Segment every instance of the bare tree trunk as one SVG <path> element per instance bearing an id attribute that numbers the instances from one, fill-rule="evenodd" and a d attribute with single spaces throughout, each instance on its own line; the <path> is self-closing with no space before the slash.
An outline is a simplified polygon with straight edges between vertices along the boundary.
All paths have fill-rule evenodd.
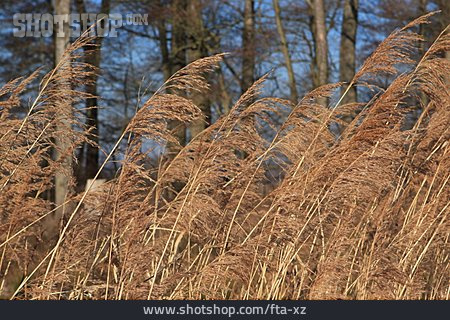
<path id="1" fill-rule="evenodd" d="M 187 44 L 186 29 L 186 22 L 187 0 L 174 0 L 170 5 L 172 20 L 171 45 L 169 50 L 167 38 L 168 34 L 165 19 L 161 19 L 157 24 L 159 36 L 159 42 L 162 58 L 162 67 L 165 82 L 177 71 L 186 66 L 186 48 Z M 167 161 L 171 161 L 179 152 L 181 147 L 185 145 L 186 141 L 186 128 L 183 122 L 172 120 L 168 124 L 168 129 L 172 131 L 178 142 L 178 144 L 172 142 L 168 142 L 165 156 Z M 183 188 L 184 184 L 178 181 L 171 183 L 170 190 L 165 191 L 164 193 L 167 200 L 173 199 L 179 191 Z M 165 6 L 165 1 L 160 0 L 159 4 L 163 9 Z"/>
<path id="2" fill-rule="evenodd" d="M 28 272 L 34 269 L 42 259 L 42 255 L 47 249 L 49 244 L 58 233 L 58 227 L 61 219 L 64 213 L 64 205 L 51 215 L 48 215 L 42 222 L 43 230 L 39 237 L 34 235 L 27 237 L 27 245 L 34 249 L 34 253 L 27 262 L 25 267 L 18 263 L 14 258 L 9 261 L 3 280 L 0 284 L 0 299 L 10 299 L 14 294 L 17 289 Z M 53 158 L 57 161 L 61 161 L 66 173 L 72 173 L 72 155 L 63 153 L 71 149 L 70 134 L 67 133 L 71 130 L 72 106 L 65 103 L 65 101 L 61 101 L 56 116 L 56 130 L 59 134 L 55 138 L 55 147 L 53 151 Z M 57 172 L 54 178 L 55 186 L 54 191 L 54 200 L 56 206 L 62 205 L 65 201 L 66 197 L 69 192 L 69 177 L 61 172 Z M 59 36 L 55 35 L 54 41 L 55 47 L 55 67 L 61 63 L 63 54 L 67 47 L 70 39 L 68 21 L 68 16 L 64 23 L 63 30 L 63 34 Z M 55 0 L 55 14 L 60 15 L 68 15 L 70 12 L 70 0 Z M 69 85 L 68 80 L 62 80 L 60 91 Z"/>
<path id="3" fill-rule="evenodd" d="M 169 48 L 168 49 L 167 32 L 166 23 L 165 19 L 161 19 L 157 21 L 158 34 L 159 46 L 160 47 L 162 62 L 161 60 L 162 65 L 162 69 L 164 80 L 164 81 L 168 80 L 171 75 L 172 70 L 171 63 Z"/>
<path id="4" fill-rule="evenodd" d="M 285 32 L 282 24 L 280 8 L 278 0 L 273 0 L 273 4 L 277 29 L 280 39 L 281 45 L 281 49 L 284 56 L 286 66 L 288 74 L 290 91 L 290 97 L 295 104 L 298 100 L 298 94 L 296 86 L 296 82 L 291 59 L 286 38 Z"/>
<path id="5" fill-rule="evenodd" d="M 182 68 L 186 66 L 186 28 L 185 24 L 186 20 L 186 14 L 187 4 L 186 0 L 174 0 L 172 6 L 172 37 L 171 42 L 170 65 L 170 75 L 171 75 Z M 186 141 L 186 128 L 184 124 L 174 120 L 169 122 L 169 127 L 173 132 L 181 146 L 185 145 Z M 174 158 L 179 151 L 179 146 L 172 143 L 168 143 L 168 158 Z"/>
<path id="6" fill-rule="evenodd" d="M 245 0 L 244 17 L 244 25 L 242 37 L 242 45 L 243 51 L 242 68 L 241 91 L 243 93 L 252 85 L 254 81 L 255 65 L 255 32 L 254 9 L 254 0 Z"/>
<path id="7" fill-rule="evenodd" d="M 188 14 L 189 18 L 188 23 L 188 44 L 187 59 L 189 63 L 204 57 L 207 56 L 207 51 L 204 44 L 205 32 L 202 17 L 202 3 L 198 0 L 189 0 L 188 9 Z M 210 125 L 211 119 L 211 115 L 210 102 L 207 96 L 203 93 L 195 93 L 191 100 L 201 109 L 205 119 L 200 119 L 193 122 L 190 127 L 191 139 L 198 135 L 201 132 L 208 126 Z"/>
<path id="8" fill-rule="evenodd" d="M 98 171 L 99 159 L 98 147 L 99 141 L 99 136 L 98 101 L 97 96 L 98 94 L 97 89 L 98 73 L 93 73 L 91 80 L 86 86 L 86 92 L 93 96 L 87 99 L 86 103 L 87 113 L 87 127 L 91 130 L 90 132 L 89 139 L 94 142 L 95 145 L 85 144 L 86 148 L 86 156 L 85 171 L 82 178 L 82 183 L 85 184 L 86 180 L 94 177 Z M 94 51 L 87 54 L 85 60 L 89 64 L 96 68 L 100 68 L 101 58 L 101 48 L 103 40 L 103 37 L 97 37 L 94 41 L 95 48 L 93 48 Z M 110 0 L 102 0 L 101 5 L 101 14 L 109 14 L 110 10 Z M 87 12 L 84 0 L 77 0 L 78 12 L 83 13 Z"/>
<path id="9" fill-rule="evenodd" d="M 428 1 L 429 0 L 419 0 L 418 11 L 417 16 L 421 16 L 426 14 L 427 12 L 426 5 L 427 7 Z M 420 53 L 422 56 L 425 52 L 425 41 L 421 41 L 418 44 Z M 426 24 L 420 24 L 419 27 L 419 34 L 423 37 L 425 38 L 425 30 Z"/>
<path id="10" fill-rule="evenodd" d="M 340 63 L 339 67 L 340 73 L 340 81 L 348 83 L 352 80 L 355 74 L 356 62 L 356 40 L 358 21 L 358 0 L 345 0 L 344 3 L 341 34 L 340 53 Z M 357 91 L 355 86 L 349 89 L 342 101 L 343 104 L 357 101 Z M 354 115 L 349 115 L 349 121 L 353 119 Z M 344 86 L 341 91 L 342 95 L 346 88 Z"/>
<path id="11" fill-rule="evenodd" d="M 313 60 L 312 69 L 313 87 L 318 87 L 328 83 L 328 56 L 327 33 L 325 19 L 325 9 L 323 0 L 314 0 L 312 1 L 308 1 L 312 11 L 312 23 L 311 25 L 315 48 L 315 56 Z M 319 98 L 317 102 L 323 106 L 327 105 L 327 98 Z"/>
<path id="12" fill-rule="evenodd" d="M 86 104 L 88 109 L 87 112 L 87 122 L 88 128 L 91 128 L 91 133 L 90 138 L 96 145 L 87 144 L 86 157 L 86 175 L 87 179 L 93 178 L 96 174 L 98 170 L 99 160 L 98 146 L 99 142 L 99 129 L 98 108 L 97 87 L 98 76 L 96 72 L 93 76 L 92 83 L 87 85 L 87 92 L 95 97 L 88 98 Z M 101 58 L 101 48 L 103 37 L 99 37 L 95 39 L 96 48 L 94 53 L 87 57 L 87 62 L 97 68 L 100 68 Z M 110 0 L 102 0 L 101 9 L 101 13 L 105 14 L 109 14 L 110 8 Z"/>
<path id="13" fill-rule="evenodd" d="M 61 154 L 61 152 L 70 149 L 70 139 L 67 135 L 59 134 L 55 140 L 56 147 L 54 151 L 54 156 L 55 160 L 62 160 L 64 166 L 67 172 L 72 172 L 72 159 L 70 154 Z M 56 206 L 62 205 L 65 201 L 66 197 L 69 192 L 69 178 L 66 174 L 60 173 L 55 174 L 55 202 Z M 58 65 L 61 61 L 62 56 L 68 45 L 70 39 L 68 22 L 68 18 L 64 24 L 63 35 L 55 36 L 55 65 Z M 61 120 L 57 122 L 57 132 L 64 133 L 70 131 L 70 119 L 72 115 L 71 105 L 67 105 L 62 103 L 59 110 L 59 115 Z M 58 15 L 69 15 L 70 11 L 70 0 L 55 0 L 55 13 Z M 56 220 L 64 213 L 64 207 L 62 207 L 57 211 Z"/>
<path id="14" fill-rule="evenodd" d="M 228 92 L 228 90 L 226 86 L 225 77 L 224 75 L 221 67 L 219 67 L 218 74 L 218 81 L 220 96 L 220 103 L 222 108 L 221 113 L 225 115 L 229 113 L 232 104 L 232 100 Z"/>
<path id="15" fill-rule="evenodd" d="M 255 80 L 254 76 L 255 72 L 255 17 L 254 0 L 245 0 L 244 15 L 244 24 L 242 36 L 242 63 L 241 94 L 245 93 L 251 86 Z M 239 157 L 243 158 L 247 158 L 247 153 L 243 151 L 239 151 Z M 255 119 L 252 115 L 251 121 L 255 127 Z"/>
<path id="16" fill-rule="evenodd" d="M 325 11 L 324 4 L 323 0 L 314 0 L 313 3 L 314 28 L 315 34 L 314 33 L 315 42 L 315 57 L 318 75 L 317 80 L 318 81 L 317 86 L 323 85 L 328 82 L 328 57 L 327 34 L 325 22 Z"/>

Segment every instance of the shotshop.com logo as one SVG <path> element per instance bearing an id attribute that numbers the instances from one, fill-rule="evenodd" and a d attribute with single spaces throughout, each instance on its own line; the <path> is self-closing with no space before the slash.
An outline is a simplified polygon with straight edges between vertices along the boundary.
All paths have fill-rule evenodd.
<path id="1" fill-rule="evenodd" d="M 17 13 L 13 15 L 13 22 L 14 26 L 13 33 L 14 37 L 52 37 L 54 34 L 57 37 L 65 37 L 67 32 L 69 32 L 70 37 L 79 37 L 89 29 L 89 36 L 106 37 L 117 37 L 117 30 L 125 25 L 148 25 L 148 14 L 103 14 L 91 13 L 73 14 L 55 15 L 47 13 L 42 14 L 38 13 Z"/>

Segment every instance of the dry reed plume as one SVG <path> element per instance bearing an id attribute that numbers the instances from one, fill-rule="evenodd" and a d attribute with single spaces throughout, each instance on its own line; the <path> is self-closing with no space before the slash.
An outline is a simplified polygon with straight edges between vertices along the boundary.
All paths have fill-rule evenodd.
<path id="1" fill-rule="evenodd" d="M 365 86 L 378 91 L 370 101 L 340 106 L 340 99 L 327 108 L 319 102 L 330 98 L 345 83 L 331 84 L 313 90 L 295 106 L 282 99 L 259 97 L 265 77 L 261 78 L 238 100 L 230 111 L 171 157 L 161 156 L 156 166 L 145 147 L 150 140 L 154 150 L 163 150 L 167 143 L 178 143 L 167 125 L 172 119 L 188 124 L 201 118 L 201 111 L 190 99 L 193 92 L 209 89 L 205 75 L 213 71 L 223 57 L 219 55 L 199 60 L 178 71 L 140 107 L 101 167 L 106 167 L 120 144 L 127 146 L 115 178 L 100 187 L 70 196 L 64 215 L 59 217 L 47 194 L 52 190 L 52 178 L 58 172 L 71 173 L 51 157 L 55 136 L 64 135 L 72 141 L 70 148 L 58 152 L 72 158 L 75 149 L 89 137 L 75 107 L 70 114 L 63 114 L 60 107 L 87 98 L 78 88 L 94 70 L 82 63 L 78 53 L 90 40 L 80 39 L 68 49 L 61 65 L 41 80 L 39 93 L 24 117 L 15 111 L 28 85 L 39 77 L 38 73 L 11 82 L 0 89 L 0 292 L 4 298 L 35 299 L 449 299 L 449 149 L 450 99 L 448 71 L 450 62 L 444 55 L 450 48 L 450 34 L 444 30 L 418 62 L 411 58 L 421 36 L 413 32 L 416 26 L 428 21 L 429 14 L 392 33 L 364 63 L 349 86 Z M 408 112 L 422 103 L 419 92 L 428 97 L 419 120 L 408 130 L 404 125 Z M 372 80 L 383 73 L 395 78 L 386 90 L 374 87 Z M 63 118 L 73 123 L 72 132 L 57 132 L 54 125 Z M 281 126 L 272 121 L 273 115 L 287 109 L 291 112 Z M 360 111 L 351 124 L 341 121 L 346 114 L 355 114 Z M 344 129 L 338 138 L 330 128 L 336 123 Z M 271 130 L 270 139 L 261 132 Z"/>

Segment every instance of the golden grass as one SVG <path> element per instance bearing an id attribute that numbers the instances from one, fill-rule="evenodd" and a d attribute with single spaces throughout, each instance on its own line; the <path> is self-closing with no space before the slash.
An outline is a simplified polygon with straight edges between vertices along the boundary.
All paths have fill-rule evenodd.
<path id="1" fill-rule="evenodd" d="M 53 187 L 52 177 L 59 171 L 72 176 L 60 163 L 49 156 L 56 136 L 63 134 L 73 141 L 69 150 L 58 151 L 69 157 L 88 135 L 79 118 L 60 111 L 57 106 L 72 104 L 87 96 L 76 89 L 94 71 L 78 59 L 77 53 L 90 39 L 80 39 L 69 48 L 61 65 L 43 79 L 40 92 L 25 117 L 19 118 L 14 110 L 20 104 L 20 96 L 38 75 L 12 81 L 0 89 L 0 291 L 3 298 L 34 299 L 448 299 L 449 291 L 449 143 L 450 103 L 448 71 L 450 62 L 442 56 L 450 47 L 450 37 L 445 29 L 418 63 L 410 57 L 420 37 L 411 30 L 417 25 L 428 21 L 425 15 L 390 35 L 367 60 L 348 86 L 370 86 L 375 76 L 385 73 L 396 77 L 386 90 L 381 90 L 369 101 L 356 104 L 340 105 L 342 98 L 328 108 L 317 102 L 329 97 L 344 84 L 331 84 L 313 90 L 294 106 L 280 98 L 258 98 L 265 78 L 258 80 L 236 103 L 231 110 L 174 155 L 161 157 L 157 165 L 150 165 L 149 155 L 141 151 L 146 140 L 162 146 L 178 142 L 166 125 L 172 120 L 189 123 L 202 117 L 201 111 L 189 98 L 191 92 L 209 89 L 204 74 L 211 73 L 223 58 L 219 55 L 199 60 L 176 73 L 140 108 L 100 168 L 99 173 L 109 163 L 119 144 L 126 143 L 127 149 L 115 178 L 92 190 L 89 185 L 83 193 L 69 195 L 62 218 L 55 217 L 56 209 L 45 194 Z M 420 91 L 428 97 L 420 118 L 410 130 L 402 128 L 408 112 L 420 104 Z M 272 122 L 271 115 L 290 107 L 290 113 L 281 127 Z M 56 132 L 54 128 L 65 116 L 74 124 L 71 132 Z M 350 125 L 341 121 L 343 115 L 353 113 L 357 108 L 362 110 Z M 338 139 L 329 128 L 337 123 L 344 127 Z M 261 127 L 274 130 L 270 141 L 261 134 Z M 397 71 L 399 63 L 409 66 L 407 73 Z M 276 180 L 270 176 L 275 172 L 279 174 Z M 63 80 L 70 85 L 58 86 Z"/>

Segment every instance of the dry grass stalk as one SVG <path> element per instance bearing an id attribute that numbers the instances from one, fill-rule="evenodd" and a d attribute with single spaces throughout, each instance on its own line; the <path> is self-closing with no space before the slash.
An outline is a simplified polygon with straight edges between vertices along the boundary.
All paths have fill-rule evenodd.
<path id="1" fill-rule="evenodd" d="M 0 188 L 0 283 L 3 297 L 31 299 L 326 299 L 447 299 L 449 278 L 448 249 L 449 176 L 450 96 L 448 85 L 449 62 L 441 55 L 450 49 L 450 36 L 444 31 L 418 63 L 410 56 L 420 37 L 410 30 L 419 23 L 427 23 L 428 15 L 416 20 L 389 36 L 363 65 L 349 85 L 370 85 L 373 76 L 386 73 L 395 78 L 388 88 L 364 103 L 340 106 L 342 98 L 330 109 L 317 102 L 331 96 L 342 84 L 325 85 L 309 93 L 295 106 L 280 98 L 258 98 L 265 78 L 258 80 L 236 103 L 229 113 L 205 130 L 174 156 L 161 158 L 156 166 L 142 150 L 147 141 L 162 148 L 177 141 L 168 127 L 169 121 L 176 120 L 187 124 L 202 117 L 201 111 L 189 98 L 189 92 L 209 89 L 204 76 L 215 69 L 223 55 L 201 59 L 177 72 L 140 108 L 101 167 L 106 166 L 121 142 L 128 145 L 115 178 L 93 189 L 95 178 L 84 192 L 71 196 L 76 208 L 57 222 L 60 228 L 56 235 L 48 231 L 46 220 L 56 210 L 45 195 L 52 187 L 52 175 L 65 169 L 49 157 L 55 135 L 67 134 L 72 142 L 71 149 L 59 151 L 69 157 L 87 135 L 79 121 L 74 122 L 72 132 L 54 132 L 54 123 L 62 116 L 57 109 L 62 100 L 74 102 L 83 95 L 75 89 L 92 70 L 76 60 L 76 51 L 86 43 L 80 39 L 66 54 L 72 86 L 62 89 L 55 86 L 68 72 L 52 72 L 42 80 L 42 89 L 26 115 L 22 118 L 15 111 L 27 86 L 38 74 L 10 82 L 0 90 Z M 410 109 L 417 105 L 417 92 L 426 93 L 429 102 L 413 129 L 405 130 L 402 125 Z M 336 138 L 329 127 L 341 122 L 342 114 L 362 110 L 356 119 Z M 281 127 L 272 122 L 272 116 L 287 108 L 292 110 Z M 410 65 L 409 71 L 399 74 L 397 64 Z M 269 127 L 273 133 L 270 141 L 261 132 Z M 182 187 L 174 191 L 174 182 Z"/>

